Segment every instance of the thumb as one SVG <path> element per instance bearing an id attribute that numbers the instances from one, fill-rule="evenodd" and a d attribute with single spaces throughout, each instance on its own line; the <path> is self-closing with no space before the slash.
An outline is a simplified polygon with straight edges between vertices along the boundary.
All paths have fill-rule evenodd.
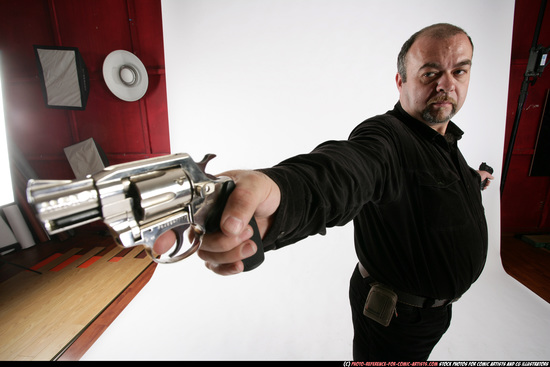
<path id="1" fill-rule="evenodd" d="M 220 227 L 223 233 L 229 236 L 233 236 L 241 234 L 246 228 L 252 217 L 255 216 L 262 238 L 269 226 L 269 218 L 274 214 L 278 207 L 280 202 L 280 192 L 278 186 L 266 175 L 257 171 L 231 171 L 223 174 L 232 178 L 235 182 L 236 186 L 228 199 L 223 213 L 221 218 Z"/>

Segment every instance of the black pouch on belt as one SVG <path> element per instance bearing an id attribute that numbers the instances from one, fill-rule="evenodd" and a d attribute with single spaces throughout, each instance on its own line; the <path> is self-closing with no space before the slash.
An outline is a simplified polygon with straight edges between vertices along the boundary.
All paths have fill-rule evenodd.
<path id="1" fill-rule="evenodd" d="M 390 289 L 379 283 L 373 283 L 368 295 L 363 312 L 365 316 L 373 320 L 386 327 L 390 324 L 392 317 L 396 311 L 397 294 Z"/>

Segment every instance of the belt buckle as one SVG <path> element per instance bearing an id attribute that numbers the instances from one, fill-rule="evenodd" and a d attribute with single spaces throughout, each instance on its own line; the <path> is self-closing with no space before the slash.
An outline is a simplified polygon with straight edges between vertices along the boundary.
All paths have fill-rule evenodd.
<path id="1" fill-rule="evenodd" d="M 431 299 L 426 301 L 432 301 L 430 302 L 426 302 L 430 304 L 428 305 L 425 303 L 424 307 L 432 307 L 430 308 L 439 307 L 445 307 L 457 301 L 460 298 L 456 298 L 454 299 L 439 300 L 435 300 Z"/>

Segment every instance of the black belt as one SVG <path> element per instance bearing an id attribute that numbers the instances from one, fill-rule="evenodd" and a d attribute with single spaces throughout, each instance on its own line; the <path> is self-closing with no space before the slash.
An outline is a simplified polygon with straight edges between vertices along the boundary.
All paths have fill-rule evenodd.
<path id="1" fill-rule="evenodd" d="M 460 297 L 453 299 L 437 299 L 422 297 L 406 293 L 398 290 L 392 289 L 398 296 L 398 302 L 411 306 L 421 308 L 429 308 L 446 306 L 452 303 L 457 301 Z M 363 278 L 371 278 L 371 283 L 377 282 L 370 276 L 368 272 L 361 263 L 358 263 L 358 268 Z"/>

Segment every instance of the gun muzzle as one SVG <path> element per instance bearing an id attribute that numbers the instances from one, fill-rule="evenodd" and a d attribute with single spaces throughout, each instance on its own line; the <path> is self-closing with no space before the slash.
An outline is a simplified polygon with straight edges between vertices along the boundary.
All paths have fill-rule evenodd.
<path id="1" fill-rule="evenodd" d="M 101 210 L 97 191 L 94 185 L 94 182 L 92 178 L 74 181 L 44 180 L 30 180 L 27 187 L 27 199 L 30 204 L 34 205 L 37 215 L 44 225 L 49 234 L 54 234 L 101 219 Z"/>

